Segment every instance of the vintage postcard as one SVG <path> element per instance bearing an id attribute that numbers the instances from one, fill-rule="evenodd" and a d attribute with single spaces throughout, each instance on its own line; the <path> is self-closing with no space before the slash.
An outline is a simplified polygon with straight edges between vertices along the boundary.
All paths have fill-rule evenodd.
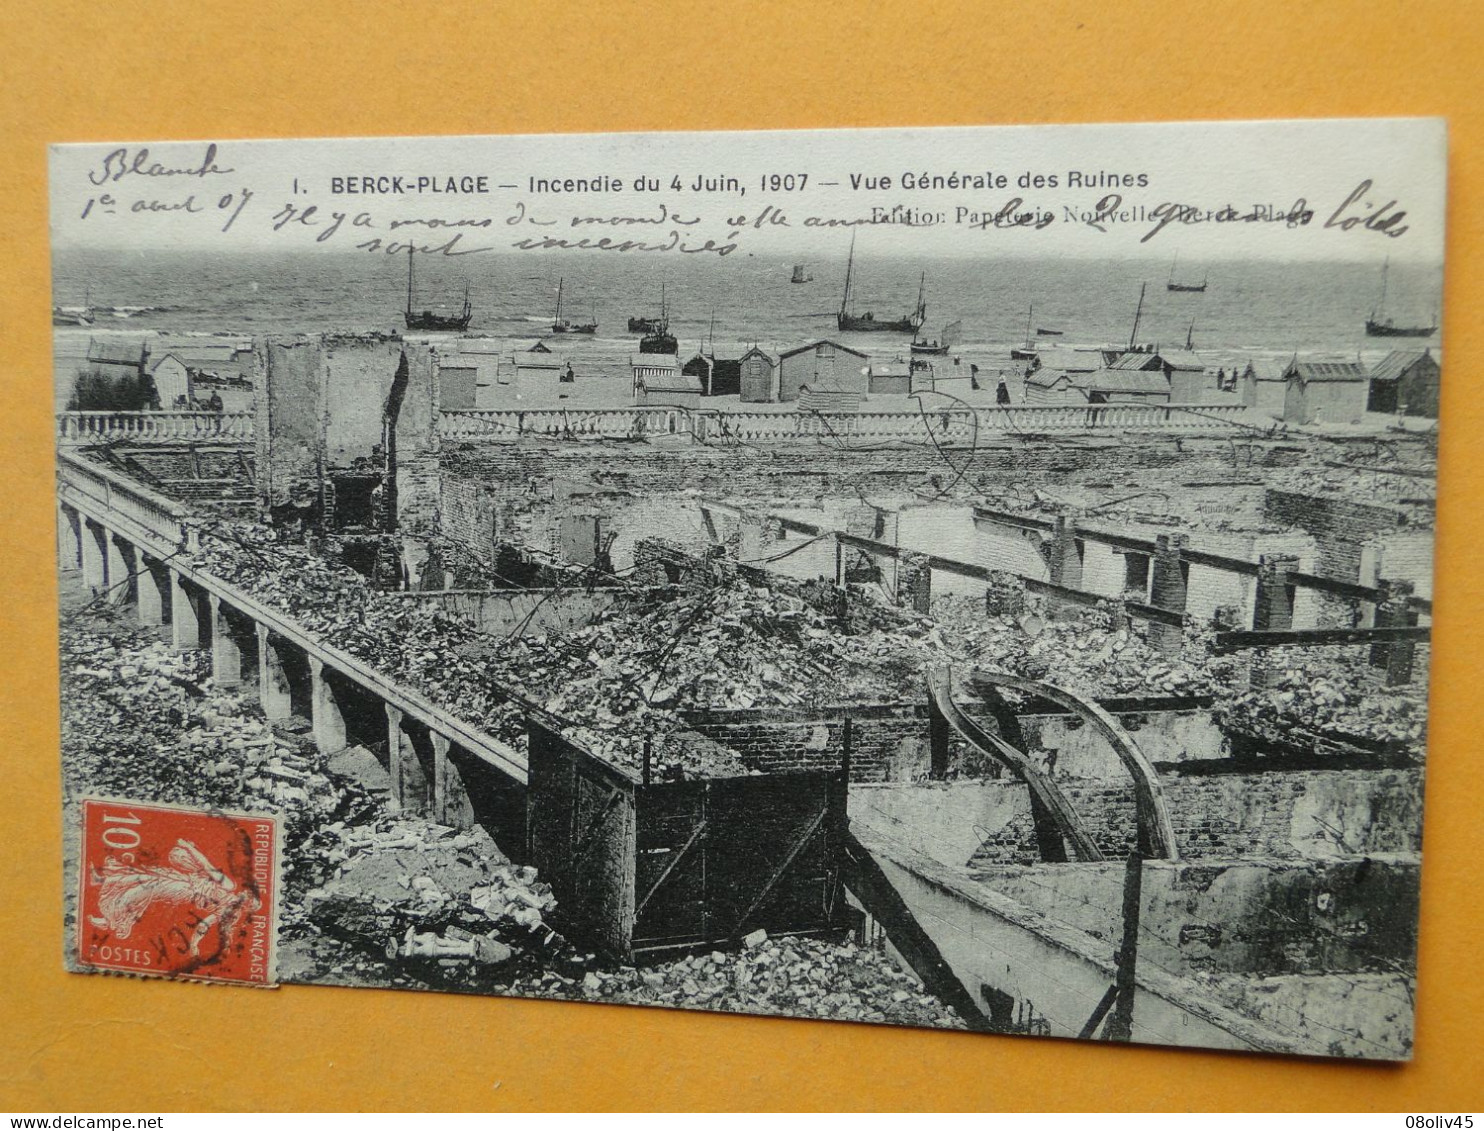
<path id="1" fill-rule="evenodd" d="M 483 993 L 1307 1055 L 1403 1060 L 1412 1042 L 1434 542 L 1446 136 L 1440 120 L 1352 120 L 753 133 L 117 143 L 57 146 L 51 167 L 68 966 L 74 969 L 260 985 L 289 982 Z"/>

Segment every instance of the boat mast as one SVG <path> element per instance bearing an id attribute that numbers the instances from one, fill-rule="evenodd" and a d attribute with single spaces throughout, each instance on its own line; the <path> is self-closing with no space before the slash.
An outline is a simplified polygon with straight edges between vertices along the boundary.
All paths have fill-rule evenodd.
<path id="1" fill-rule="evenodd" d="M 563 293 L 564 278 L 559 277 L 559 285 L 557 298 L 556 313 L 554 319 L 555 323 L 560 324 L 562 317 Z"/>
<path id="2" fill-rule="evenodd" d="M 853 253 L 856 234 L 853 229 L 846 273 L 840 313 L 844 315 L 848 312 L 851 289 L 853 265 Z"/>
<path id="3" fill-rule="evenodd" d="M 413 244 L 409 241 L 408 249 L 409 261 L 406 306 L 406 313 L 410 315 L 413 309 L 413 276 L 414 248 Z"/>
<path id="4" fill-rule="evenodd" d="M 1142 307 L 1147 287 L 1147 282 L 1141 285 L 1141 290 L 1129 342 L 1129 348 L 1131 351 L 1136 348 L 1137 336 L 1142 313 Z"/>
<path id="5" fill-rule="evenodd" d="M 1025 339 L 1025 344 L 1026 348 L 1030 348 L 1033 343 L 1032 333 L 1031 335 L 1033 316 L 1033 303 L 1028 308 Z"/>
<path id="6" fill-rule="evenodd" d="M 1389 266 L 1389 256 L 1383 261 L 1382 284 L 1380 298 L 1377 306 L 1373 311 L 1372 316 L 1373 320 L 1379 320 L 1384 313 L 1387 293 L 1387 282 Z"/>
<path id="7" fill-rule="evenodd" d="M 1172 260 L 1172 264 L 1168 281 L 1174 284 L 1176 269 L 1178 262 L 1178 250 Z"/>

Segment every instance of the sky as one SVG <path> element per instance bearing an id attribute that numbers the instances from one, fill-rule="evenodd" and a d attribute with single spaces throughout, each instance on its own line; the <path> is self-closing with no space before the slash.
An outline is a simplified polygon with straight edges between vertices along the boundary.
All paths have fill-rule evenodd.
<path id="1" fill-rule="evenodd" d="M 581 240 L 638 244 L 609 254 L 629 257 L 770 255 L 803 259 L 838 253 L 854 234 L 859 259 L 917 256 L 1171 257 L 1176 251 L 1188 261 L 1257 260 L 1441 263 L 1445 208 L 1446 132 L 1438 118 L 917 129 L 249 141 L 124 142 L 53 147 L 51 165 L 52 235 L 57 248 L 348 251 L 367 244 L 415 243 L 439 254 L 563 248 Z"/>

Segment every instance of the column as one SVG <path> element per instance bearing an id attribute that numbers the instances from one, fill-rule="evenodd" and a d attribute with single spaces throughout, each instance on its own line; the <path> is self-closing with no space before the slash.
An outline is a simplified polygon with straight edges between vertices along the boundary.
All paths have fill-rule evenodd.
<path id="1" fill-rule="evenodd" d="M 233 633 L 226 610 L 217 594 L 208 593 L 211 633 L 212 679 L 219 686 L 235 686 L 241 683 L 242 657 L 241 648 Z"/>
<path id="2" fill-rule="evenodd" d="M 173 649 L 178 652 L 190 651 L 200 647 L 201 635 L 200 615 L 195 602 L 187 587 L 187 581 L 177 570 L 169 569 L 171 596 L 171 641 Z"/>
<path id="3" fill-rule="evenodd" d="M 431 734 L 434 754 L 434 781 L 433 816 L 436 821 L 458 828 L 469 828 L 474 826 L 473 809 L 459 771 L 448 756 L 451 743 L 449 739 L 434 730 Z"/>
<path id="4" fill-rule="evenodd" d="M 124 546 L 117 534 L 105 528 L 103 532 L 105 556 L 105 564 L 110 604 L 124 604 L 131 596 L 132 584 L 131 553 L 126 553 Z"/>
<path id="5" fill-rule="evenodd" d="M 1075 538 L 1075 524 L 1068 515 L 1057 515 L 1050 545 L 1050 581 L 1065 588 L 1078 589 L 1082 588 L 1082 557 Z"/>
<path id="6" fill-rule="evenodd" d="M 104 532 L 100 526 L 88 519 L 82 519 L 80 536 L 81 544 L 81 567 L 84 586 L 96 594 L 102 592 L 106 585 L 106 562 L 103 542 Z"/>
<path id="7" fill-rule="evenodd" d="M 931 570 L 926 555 L 902 551 L 900 557 L 897 605 L 910 606 L 915 612 L 928 613 L 931 608 Z"/>
<path id="8" fill-rule="evenodd" d="M 1261 555 L 1258 570 L 1253 627 L 1257 631 L 1286 631 L 1293 627 L 1293 593 L 1288 581 L 1288 573 L 1298 565 L 1298 558 L 1287 555 Z"/>
<path id="9" fill-rule="evenodd" d="M 388 702 L 384 702 L 387 727 L 387 745 L 388 767 L 391 790 L 391 805 L 394 810 L 401 810 L 404 806 L 402 740 L 402 711 Z"/>
<path id="10" fill-rule="evenodd" d="M 331 754 L 344 749 L 346 745 L 346 727 L 340 707 L 321 661 L 312 655 L 308 657 L 311 676 L 311 714 L 312 732 L 315 743 L 322 753 Z"/>
<path id="11" fill-rule="evenodd" d="M 1413 595 L 1414 586 L 1411 582 L 1382 580 L 1377 585 L 1387 596 L 1376 607 L 1375 628 L 1397 628 L 1414 626 L 1418 619 L 1416 612 L 1411 609 L 1408 599 Z M 1370 650 L 1369 662 L 1373 666 L 1386 668 L 1388 686 L 1399 686 L 1411 682 L 1415 648 L 1413 641 L 1399 641 L 1394 643 L 1373 644 Z"/>
<path id="12" fill-rule="evenodd" d="M 1152 562 L 1151 603 L 1155 608 L 1185 614 L 1187 589 L 1181 553 L 1189 542 L 1186 534 L 1161 534 L 1156 537 L 1156 551 Z M 1178 654 L 1183 640 L 1183 628 L 1155 623 L 1151 627 L 1150 639 L 1166 655 Z"/>
<path id="13" fill-rule="evenodd" d="M 1361 545 L 1360 562 L 1356 580 L 1358 584 L 1370 587 L 1379 587 L 1382 564 L 1384 560 L 1384 547 L 1380 539 L 1369 539 Z M 1376 627 L 1375 616 L 1377 607 L 1370 602 L 1357 602 L 1356 627 L 1365 628 Z"/>
<path id="14" fill-rule="evenodd" d="M 403 810 L 423 815 L 432 815 L 433 789 L 424 766 L 437 760 L 430 733 L 421 723 L 413 721 L 402 728 L 399 738 L 398 754 L 399 758 L 398 780 L 401 784 Z"/>
<path id="15" fill-rule="evenodd" d="M 266 718 L 270 720 L 281 720 L 292 715 L 292 707 L 290 686 L 277 646 L 271 641 L 269 631 L 265 625 L 255 624 L 259 659 L 259 702 Z"/>
<path id="16" fill-rule="evenodd" d="M 138 575 L 136 581 L 137 596 L 136 609 L 139 623 L 143 626 L 158 626 L 164 624 L 164 587 L 161 582 L 159 565 L 139 551 L 137 557 Z"/>
<path id="17" fill-rule="evenodd" d="M 81 564 L 82 545 L 80 528 L 81 521 L 77 511 L 72 508 L 59 503 L 57 513 L 58 541 L 58 558 L 59 568 L 64 571 L 77 570 Z"/>
<path id="18" fill-rule="evenodd" d="M 985 592 L 985 602 L 986 614 L 990 616 L 1018 616 L 1024 613 L 1026 605 L 1026 591 L 1024 582 L 1019 575 L 1009 571 L 996 570 L 991 573 Z"/>

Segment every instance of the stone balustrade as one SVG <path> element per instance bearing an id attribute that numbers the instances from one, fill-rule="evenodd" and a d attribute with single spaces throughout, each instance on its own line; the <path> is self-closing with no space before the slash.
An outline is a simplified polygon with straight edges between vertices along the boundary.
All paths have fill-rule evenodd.
<path id="1" fill-rule="evenodd" d="M 253 440 L 255 433 L 254 414 L 249 412 L 169 411 L 97 412 L 68 411 L 57 414 L 57 438 L 60 444 L 75 445 L 123 441 L 138 443 L 183 443 L 192 442 L 242 444 Z"/>
<path id="2" fill-rule="evenodd" d="M 916 442 L 972 444 L 977 437 L 999 434 L 1034 434 L 1103 431 L 1181 433 L 1227 430 L 1243 422 L 1247 410 L 1242 405 L 1112 404 L 958 407 L 920 411 L 820 413 L 647 407 L 592 409 L 468 410 L 440 414 L 440 436 L 452 440 L 511 439 L 527 436 L 562 438 L 635 438 L 658 435 L 689 435 L 704 443 L 905 439 Z"/>
<path id="3" fill-rule="evenodd" d="M 58 495 L 63 502 L 99 513 L 110 514 L 123 521 L 119 524 L 130 527 L 129 533 L 153 538 L 175 549 L 184 548 L 190 539 L 194 521 L 188 507 L 104 466 L 62 451 L 58 453 Z"/>

